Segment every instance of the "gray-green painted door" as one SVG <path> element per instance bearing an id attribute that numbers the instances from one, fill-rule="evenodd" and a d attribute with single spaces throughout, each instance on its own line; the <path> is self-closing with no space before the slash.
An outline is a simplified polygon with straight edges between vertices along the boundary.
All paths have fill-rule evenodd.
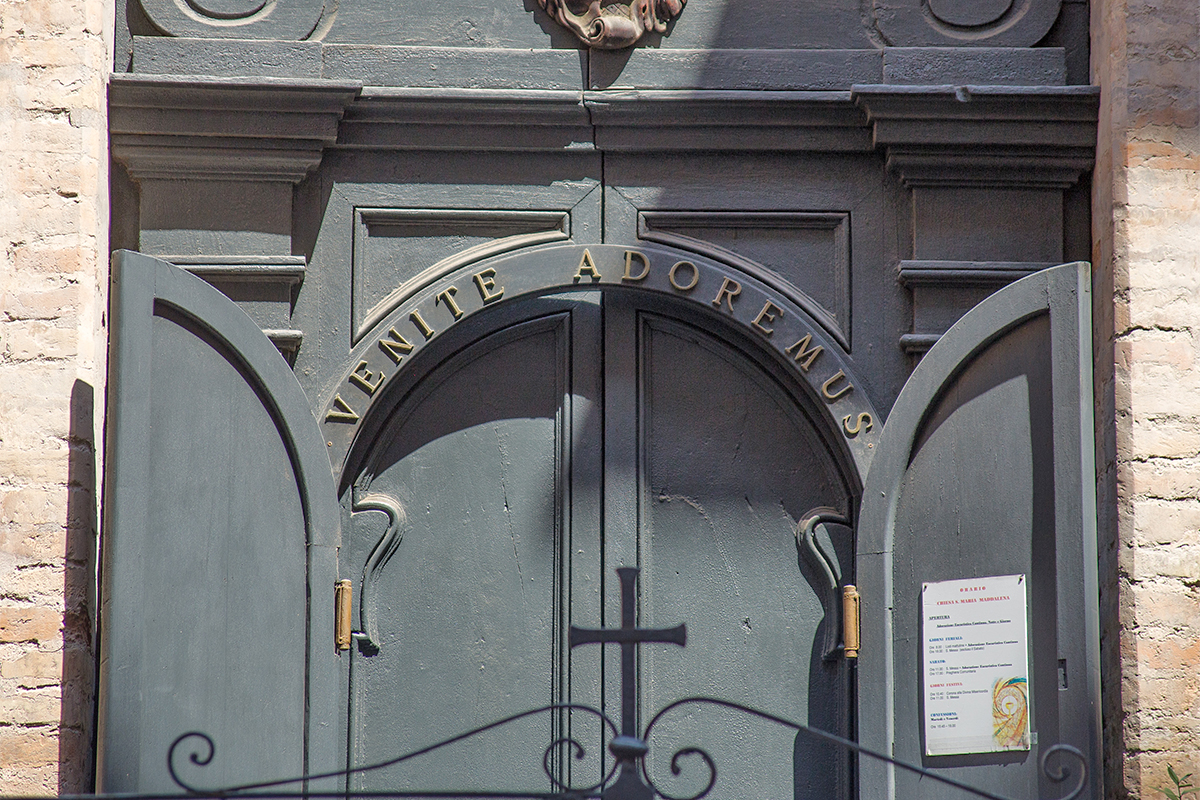
<path id="1" fill-rule="evenodd" d="M 858 584 L 863 596 L 862 653 L 858 663 L 862 744 L 988 791 L 1012 797 L 1064 796 L 1082 769 L 1077 760 L 1052 758 L 1047 773 L 1040 760 L 1054 745 L 1067 744 L 1083 752 L 1089 777 L 1082 797 L 1103 797 L 1100 779 L 1099 648 L 1092 407 L 1089 266 L 1076 263 L 1046 269 L 999 290 L 958 321 L 922 359 L 891 410 L 865 484 L 858 530 Z M 921 597 L 923 583 L 1013 574 L 1027 575 L 1028 684 L 1031 739 L 1029 750 L 925 756 Z M 865 759 L 861 763 L 862 797 L 883 800 L 899 797 L 961 798 L 962 792 Z M 1065 786 L 1051 779 L 1051 771 L 1066 765 L 1072 777 Z"/>
<path id="2" fill-rule="evenodd" d="M 374 634 L 352 649 L 348 744 L 353 764 L 376 762 L 509 714 L 556 702 L 587 703 L 619 716 L 617 653 L 590 646 L 568 653 L 565 634 L 571 624 L 590 627 L 619 624 L 616 566 L 640 565 L 639 625 L 689 625 L 688 647 L 646 646 L 639 657 L 641 726 L 660 708 L 683 696 L 708 695 L 735 700 L 846 735 L 852 714 L 845 662 L 823 659 L 823 584 L 796 548 L 795 526 L 812 508 L 828 506 L 851 515 L 852 492 L 829 447 L 806 411 L 803 396 L 749 343 L 711 319 L 649 301 L 637 293 L 571 294 L 502 305 L 420 368 L 422 379 L 400 389 L 390 419 L 370 447 L 343 504 L 354 510 L 341 574 L 368 577 L 360 629 Z M 706 707 L 684 707 L 662 720 L 651 739 L 650 774 L 672 795 L 703 786 L 704 767 L 685 761 L 681 777 L 670 775 L 669 757 L 681 746 L 703 745 L 722 770 L 713 797 L 826 797 L 847 792 L 844 760 L 781 729 Z M 599 723 L 579 712 L 532 717 L 389 770 L 352 780 L 353 788 L 548 790 L 541 768 L 543 751 L 552 740 L 573 734 L 588 750 L 584 760 L 554 764 L 558 774 L 580 786 L 600 779 L 602 744 Z M 840 572 L 852 578 L 850 530 L 831 524 L 823 534 Z M 379 497 L 392 498 L 401 513 L 379 510 Z"/>
<path id="3" fill-rule="evenodd" d="M 106 792 L 178 792 L 168 772 L 167 752 L 175 738 L 194 730 L 211 737 L 212 749 L 199 737 L 184 739 L 174 761 L 181 779 L 199 787 L 218 787 L 326 771 L 337 766 L 337 738 L 327 721 L 335 715 L 338 667 L 331 614 L 310 611 L 308 599 L 327 598 L 336 575 L 339 528 L 337 498 L 324 445 L 306 397 L 284 359 L 244 312 L 211 286 L 164 261 L 121 250 L 113 258 L 109 390 L 107 415 L 97 762 L 97 788 Z"/>

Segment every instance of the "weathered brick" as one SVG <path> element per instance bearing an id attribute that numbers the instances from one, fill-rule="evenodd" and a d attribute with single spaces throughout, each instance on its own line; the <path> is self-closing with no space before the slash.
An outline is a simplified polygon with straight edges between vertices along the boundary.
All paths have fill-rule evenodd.
<path id="1" fill-rule="evenodd" d="M 0 679 L 14 679 L 21 688 L 38 688 L 51 685 L 58 685 L 62 678 L 63 666 L 63 651 L 44 652 L 35 650 L 12 661 L 0 660 Z"/>
<path id="2" fill-rule="evenodd" d="M 59 723 L 62 713 L 62 705 L 57 685 L 51 688 L 33 689 L 25 689 L 7 693 L 0 693 L 0 725 L 55 725 Z"/>
<path id="3" fill-rule="evenodd" d="M 39 767 L 56 764 L 58 759 L 59 746 L 55 728 L 50 726 L 39 727 L 0 726 L 0 763 L 10 768 L 17 767 Z"/>
<path id="4" fill-rule="evenodd" d="M 0 607 L 0 641 L 11 642 L 51 642 L 59 638 L 62 626 L 62 613 L 53 609 L 34 607 Z"/>
<path id="5" fill-rule="evenodd" d="M 10 489 L 0 489 L 0 518 L 9 524 L 32 527 L 56 524 L 65 524 L 67 515 L 67 487 L 42 488 L 38 487 L 23 487 Z"/>

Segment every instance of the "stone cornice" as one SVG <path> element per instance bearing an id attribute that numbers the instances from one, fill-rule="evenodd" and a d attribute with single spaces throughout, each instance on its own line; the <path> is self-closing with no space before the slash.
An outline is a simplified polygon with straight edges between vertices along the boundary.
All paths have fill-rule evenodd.
<path id="1" fill-rule="evenodd" d="M 596 142 L 599 149 L 625 152 L 707 150 L 740 151 L 870 151 L 871 145 L 866 116 L 853 103 L 850 93 L 831 91 L 727 91 L 623 90 L 585 93 L 584 99 L 596 129 Z"/>
<path id="2" fill-rule="evenodd" d="M 339 148 L 397 150 L 534 151 L 593 150 L 593 136 L 589 119 L 579 91 L 498 89 L 367 88 L 347 110 L 337 142 Z"/>
<path id="3" fill-rule="evenodd" d="M 320 163 L 324 148 L 337 141 L 339 122 L 346 108 L 361 91 L 361 84 L 343 81 L 280 79 L 228 79 L 124 74 L 111 76 L 109 87 L 109 120 L 113 156 L 127 166 L 134 179 L 211 179 L 297 182 Z"/>
<path id="4" fill-rule="evenodd" d="M 875 147 L 885 151 L 888 165 L 909 186 L 963 185 L 1067 187 L 1077 181 L 1080 174 L 1090 169 L 1094 160 L 1099 94 L 1097 87 L 913 86 L 855 86 L 852 92 L 855 103 L 865 111 L 871 125 Z"/>
<path id="5" fill-rule="evenodd" d="M 298 182 L 319 163 L 326 149 L 555 152 L 572 151 L 655 152 L 660 151 L 885 152 L 888 164 L 907 185 L 1007 185 L 1065 187 L 1093 164 L 1098 93 L 1094 87 L 934 86 L 861 85 L 850 91 L 611 90 L 582 92 L 560 90 L 367 88 L 353 82 L 299 79 L 203 78 L 128 74 L 113 76 L 110 85 L 110 119 L 113 153 L 139 179 L 194 178 Z"/>

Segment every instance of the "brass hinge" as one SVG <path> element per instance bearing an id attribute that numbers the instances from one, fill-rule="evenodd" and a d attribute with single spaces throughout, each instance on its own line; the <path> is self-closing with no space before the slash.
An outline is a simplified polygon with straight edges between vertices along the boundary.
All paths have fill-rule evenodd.
<path id="1" fill-rule="evenodd" d="M 352 635 L 351 631 L 352 621 L 352 600 L 353 594 L 352 581 L 348 579 L 337 581 L 335 588 L 335 638 L 336 646 L 339 651 L 350 649 Z"/>
<path id="2" fill-rule="evenodd" d="M 855 585 L 846 585 L 843 589 L 843 632 L 844 652 L 845 658 L 858 658 L 860 645 L 860 596 Z"/>

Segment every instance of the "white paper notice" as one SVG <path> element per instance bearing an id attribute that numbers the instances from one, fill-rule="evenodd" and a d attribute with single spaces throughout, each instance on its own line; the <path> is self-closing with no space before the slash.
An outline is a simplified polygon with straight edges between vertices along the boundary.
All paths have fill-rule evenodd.
<path id="1" fill-rule="evenodd" d="M 1029 749 L 1029 697 L 1026 610 L 1026 584 L 1024 575 L 1004 576 L 923 584 L 924 707 L 926 755 L 966 754 Z"/>

